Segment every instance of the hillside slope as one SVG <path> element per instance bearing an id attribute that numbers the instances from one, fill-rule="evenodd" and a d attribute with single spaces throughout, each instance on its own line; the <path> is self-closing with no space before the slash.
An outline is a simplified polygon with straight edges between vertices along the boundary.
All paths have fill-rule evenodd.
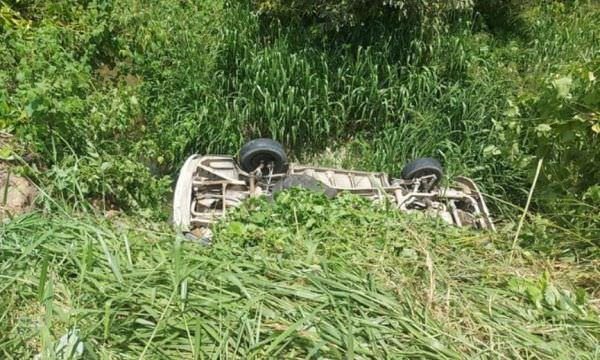
<path id="1" fill-rule="evenodd" d="M 115 358 L 202 358 L 207 357 L 282 358 L 397 358 L 401 356 L 447 358 L 596 358 L 599 354 L 600 321 L 596 294 L 586 294 L 586 288 L 599 281 L 598 263 L 578 265 L 573 261 L 549 261 L 522 250 L 510 251 L 506 234 L 491 234 L 457 229 L 422 218 L 398 213 L 348 195 L 331 201 L 322 196 L 294 190 L 280 195 L 275 203 L 259 200 L 247 204 L 217 229 L 215 246 L 207 248 L 172 235 L 170 229 L 122 217 L 110 220 L 62 215 L 44 217 L 34 214 L 16 219 L 0 230 L 0 265 L 3 280 L 0 289 L 0 353 L 7 358 L 29 358 L 38 353 L 55 354 L 60 338 L 70 333 L 73 347 L 81 341 L 86 357 Z"/>
<path id="2" fill-rule="evenodd" d="M 0 229 L 0 358 L 156 358 L 503 358 L 592 359 L 600 357 L 600 50 L 600 5 L 597 1 L 445 0 L 380 0 L 365 13 L 363 0 L 320 0 L 305 8 L 296 0 L 249 0 L 0 1 L 0 133 L 19 140 L 0 144 L 0 162 L 10 160 L 12 175 L 31 177 L 39 192 L 32 214 L 3 217 Z M 485 193 L 500 231 L 495 234 L 452 228 L 426 218 L 403 214 L 346 195 L 332 200 L 299 191 L 283 192 L 274 203 L 258 200 L 249 203 L 215 228 L 215 244 L 208 248 L 182 239 L 168 224 L 170 189 L 183 160 L 192 153 L 235 154 L 245 140 L 269 136 L 283 142 L 291 159 L 309 163 L 397 174 L 408 160 L 423 156 L 440 158 L 449 177 L 459 174 L 474 178 Z M 523 210 L 539 160 L 543 164 L 528 213 Z M 0 184 L 0 200 L 6 202 L 7 184 Z M 523 216 L 523 230 L 515 237 L 517 222 Z"/>

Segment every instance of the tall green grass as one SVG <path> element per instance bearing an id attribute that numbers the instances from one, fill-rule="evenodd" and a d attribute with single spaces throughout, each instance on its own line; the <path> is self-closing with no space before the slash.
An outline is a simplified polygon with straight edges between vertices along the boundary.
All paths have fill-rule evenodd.
<path id="1" fill-rule="evenodd" d="M 441 157 L 450 175 L 460 173 L 475 178 L 487 194 L 523 206 L 537 158 L 546 158 L 533 210 L 592 239 L 598 239 L 598 162 L 598 113 L 600 96 L 597 87 L 600 11 L 595 1 L 527 3 L 521 7 L 483 6 L 480 1 L 474 11 L 464 10 L 392 28 L 383 21 L 331 31 L 257 16 L 251 4 L 209 1 L 198 4 L 166 0 L 147 4 L 135 0 L 80 4 L 65 0 L 51 3 L 27 2 L 3 6 L 0 105 L 0 125 L 11 130 L 38 155 L 38 178 L 55 195 L 72 202 L 80 198 L 102 200 L 107 208 L 114 206 L 138 211 L 161 208 L 171 180 L 184 159 L 192 153 L 235 153 L 247 139 L 265 135 L 280 140 L 297 160 L 321 162 L 318 156 L 329 148 L 344 166 L 387 171 L 396 176 L 406 161 L 419 156 Z M 495 202 L 495 213 L 516 216 L 511 207 Z M 560 235 L 546 249 L 561 244 Z"/>
<path id="2" fill-rule="evenodd" d="M 299 358 L 599 358 L 597 245 L 600 238 L 598 147 L 600 10 L 596 1 L 551 1 L 504 7 L 511 2 L 477 2 L 477 7 L 394 27 L 382 21 L 335 30 L 258 17 L 250 3 L 211 1 L 198 2 L 129 0 L 85 2 L 63 0 L 0 2 L 0 128 L 14 133 L 34 161 L 24 170 L 42 186 L 41 209 L 36 213 L 11 219 L 0 227 L 0 358 L 59 357 L 83 343 L 85 358 L 128 358 Z M 282 193 L 274 203 L 251 201 L 216 228 L 215 246 L 204 249 L 179 237 L 162 222 L 151 221 L 164 212 L 169 185 L 185 157 L 193 153 L 235 153 L 246 139 L 267 135 L 282 141 L 294 159 L 321 164 L 385 171 L 397 175 L 406 160 L 419 156 L 441 157 L 450 176 L 459 173 L 474 177 L 488 195 L 501 224 L 499 235 L 451 228 L 422 217 L 396 213 L 349 196 L 331 201 L 310 193 Z M 535 192 L 532 210 L 514 249 L 509 247 L 514 235 L 512 219 L 521 214 L 536 159 L 543 157 L 546 164 Z M 131 210 L 137 216 L 97 217 L 113 207 Z M 70 334 L 71 348 L 59 350 L 62 337 Z M 3 155 L 18 149 L 1 148 Z"/>
<path id="3" fill-rule="evenodd" d="M 29 358 L 41 352 L 49 359 L 56 353 L 61 337 L 71 331 L 72 339 L 84 343 L 84 358 L 238 358 L 395 358 L 402 357 L 421 358 L 597 358 L 600 328 L 593 278 L 597 279 L 598 269 L 590 265 L 542 260 L 520 249 L 511 255 L 504 234 L 477 233 L 447 227 L 429 219 L 403 215 L 349 195 L 332 201 L 314 193 L 281 193 L 275 203 L 260 201 L 249 203 L 216 229 L 215 245 L 209 249 L 181 239 L 163 226 L 122 217 L 107 219 L 61 215 L 46 217 L 36 214 L 20 217 L 0 228 L 0 310 L 0 354 L 6 358 Z"/>

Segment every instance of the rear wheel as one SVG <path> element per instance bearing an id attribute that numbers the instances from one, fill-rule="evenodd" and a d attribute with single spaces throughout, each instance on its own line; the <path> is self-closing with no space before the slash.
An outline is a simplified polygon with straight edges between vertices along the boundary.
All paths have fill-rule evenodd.
<path id="1" fill-rule="evenodd" d="M 241 169 L 247 172 L 251 172 L 262 166 L 261 171 L 265 172 L 268 171 L 268 166 L 272 164 L 274 173 L 283 173 L 287 171 L 288 162 L 286 153 L 281 144 L 273 139 L 263 138 L 259 138 L 246 143 L 241 149 L 239 155 L 239 162 Z"/>
<path id="2" fill-rule="evenodd" d="M 410 162 L 404 166 L 401 173 L 401 177 L 404 179 L 410 180 L 432 175 L 436 175 L 436 180 L 431 184 L 434 185 L 442 179 L 443 175 L 443 167 L 437 159 L 433 158 L 419 158 Z"/>

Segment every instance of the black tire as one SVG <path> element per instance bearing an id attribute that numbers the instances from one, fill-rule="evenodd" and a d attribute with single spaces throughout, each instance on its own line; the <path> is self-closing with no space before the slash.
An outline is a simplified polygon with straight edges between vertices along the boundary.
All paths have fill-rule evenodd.
<path id="1" fill-rule="evenodd" d="M 296 188 L 301 188 L 306 189 L 313 192 L 319 193 L 323 193 L 326 197 L 331 198 L 335 197 L 337 193 L 336 189 L 328 186 L 316 179 L 310 176 L 302 174 L 293 174 L 286 177 L 274 185 L 272 191 L 273 195 L 276 196 L 279 192 L 287 189 Z"/>
<path id="2" fill-rule="evenodd" d="M 284 173 L 287 171 L 288 163 L 287 156 L 281 144 L 274 140 L 266 138 L 260 138 L 247 142 L 241 149 L 239 155 L 239 164 L 242 170 L 249 172 L 256 170 L 260 166 L 261 162 L 266 165 L 272 162 L 274 165 L 274 173 Z"/>
<path id="3" fill-rule="evenodd" d="M 441 164 L 437 159 L 431 158 L 419 158 L 410 162 L 404 166 L 401 173 L 401 177 L 408 180 L 415 179 L 420 177 L 432 175 L 436 175 L 437 178 L 433 185 L 441 180 L 443 176 L 443 168 Z"/>

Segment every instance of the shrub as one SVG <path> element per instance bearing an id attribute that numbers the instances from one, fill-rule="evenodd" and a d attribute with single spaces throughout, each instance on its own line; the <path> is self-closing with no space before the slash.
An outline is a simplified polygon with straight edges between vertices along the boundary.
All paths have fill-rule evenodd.
<path id="1" fill-rule="evenodd" d="M 259 12 L 265 16 L 289 22 L 304 22 L 324 24 L 326 29 L 339 29 L 343 27 L 362 26 L 369 25 L 373 22 L 389 21 L 393 22 L 402 21 L 412 21 L 415 16 L 420 18 L 438 16 L 447 11 L 470 8 L 472 4 L 471 0 L 383 0 L 370 1 L 360 0 L 320 0 L 308 2 L 293 0 L 255 0 L 255 5 Z"/>
<path id="2" fill-rule="evenodd" d="M 545 157 L 545 165 L 533 208 L 560 220 L 572 227 L 591 204 L 588 189 L 597 182 L 598 166 L 586 159 L 598 158 L 597 36 L 600 12 L 596 3 L 574 2 L 517 3 L 512 1 L 466 2 L 452 10 L 449 2 L 419 1 L 376 2 L 370 12 L 357 11 L 368 3 L 357 1 L 317 1 L 301 8 L 299 2 L 279 1 L 245 3 L 213 1 L 198 3 L 164 0 L 142 5 L 135 1 L 82 3 L 65 0 L 51 3 L 32 2 L 4 5 L 0 83 L 0 124 L 11 129 L 53 169 L 74 166 L 73 158 L 90 160 L 93 152 L 103 162 L 132 165 L 144 180 L 143 184 L 115 170 L 107 173 L 89 166 L 77 183 L 90 190 L 89 197 L 108 191 L 108 197 L 132 199 L 122 205 L 136 208 L 159 207 L 160 197 L 167 192 L 163 175 L 175 175 L 178 167 L 190 153 L 235 153 L 246 140 L 263 135 L 281 140 L 293 156 L 304 161 L 331 148 L 341 165 L 397 173 L 408 159 L 420 156 L 442 157 L 450 175 L 460 173 L 475 178 L 487 193 L 523 205 L 537 158 Z M 377 15 L 391 6 L 397 6 L 390 19 Z M 586 203 L 564 211 L 555 199 L 571 204 Z M 401 8 L 419 15 L 401 19 Z M 375 18 L 361 27 L 358 15 Z M 501 206 L 498 210 L 509 216 L 515 210 Z M 94 179 L 101 179 L 111 186 L 100 186 Z"/>

